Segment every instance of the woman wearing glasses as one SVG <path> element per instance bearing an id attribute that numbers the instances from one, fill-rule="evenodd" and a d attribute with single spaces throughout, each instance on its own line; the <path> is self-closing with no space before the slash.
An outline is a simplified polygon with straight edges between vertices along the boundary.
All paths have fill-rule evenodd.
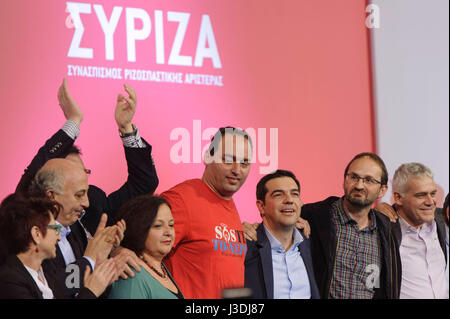
<path id="1" fill-rule="evenodd" d="M 140 264 L 141 268 L 140 272 L 134 271 L 135 276 L 127 279 L 120 279 L 113 283 L 109 299 L 169 299 L 184 298 L 181 292 L 163 262 L 163 258 L 171 251 L 175 239 L 174 222 L 170 206 L 166 200 L 160 197 L 148 195 L 142 195 L 134 198 L 129 201 L 119 210 L 117 218 L 124 220 L 127 226 L 121 246 L 129 249 L 136 253 L 140 258 Z"/>
<path id="2" fill-rule="evenodd" d="M 5 263 L 0 267 L 0 299 L 52 299 L 69 298 L 63 282 L 59 282 L 53 274 L 44 272 L 41 266 L 44 259 L 56 258 L 56 245 L 61 238 L 60 233 L 61 225 L 54 223 L 60 208 L 55 203 L 44 197 L 25 197 L 19 194 L 13 194 L 4 199 L 0 207 L 0 240 L 8 256 Z M 90 274 L 90 269 L 86 270 L 84 281 L 84 288 L 80 289 L 77 298 L 95 298 L 101 295 L 106 288 L 114 280 L 116 272 L 113 260 L 109 260 L 96 267 L 94 272 Z"/>

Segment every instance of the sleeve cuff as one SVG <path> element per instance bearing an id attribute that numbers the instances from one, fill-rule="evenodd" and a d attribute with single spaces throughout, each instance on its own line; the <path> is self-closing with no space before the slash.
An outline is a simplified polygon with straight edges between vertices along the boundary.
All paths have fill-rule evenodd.
<path id="1" fill-rule="evenodd" d="M 63 125 L 62 129 L 68 136 L 74 140 L 78 137 L 80 133 L 80 129 L 77 124 L 73 121 L 71 120 L 67 120 L 65 124 Z"/>
<path id="2" fill-rule="evenodd" d="M 90 264 L 92 269 L 92 273 L 95 269 L 95 263 L 90 257 L 84 256 L 82 257 L 85 258 Z"/>
<path id="3" fill-rule="evenodd" d="M 136 134 L 131 135 L 129 136 L 121 137 L 123 144 L 125 147 L 134 148 L 145 148 L 146 146 L 144 142 L 142 140 L 139 133 L 138 129 L 136 127 Z"/>

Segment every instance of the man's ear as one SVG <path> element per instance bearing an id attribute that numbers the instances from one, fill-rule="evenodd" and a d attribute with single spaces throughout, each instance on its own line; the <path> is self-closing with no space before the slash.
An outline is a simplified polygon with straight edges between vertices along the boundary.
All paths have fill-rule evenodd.
<path id="1" fill-rule="evenodd" d="M 402 206 L 402 198 L 403 198 L 399 192 L 394 192 L 393 195 L 394 201 L 397 206 Z"/>
<path id="2" fill-rule="evenodd" d="M 212 163 L 213 161 L 213 156 L 211 156 L 209 149 L 207 149 L 204 154 L 203 161 L 204 159 L 204 164 L 207 165 Z"/>
<path id="3" fill-rule="evenodd" d="M 264 211 L 265 213 L 264 208 L 265 206 L 263 201 L 261 200 L 257 200 L 256 203 L 258 209 L 260 213 L 260 215 L 263 219 L 264 215 Z"/>
<path id="4" fill-rule="evenodd" d="M 379 196 L 378 194 L 378 199 L 383 198 L 386 193 L 388 189 L 388 185 L 382 185 L 380 191 Z"/>
<path id="5" fill-rule="evenodd" d="M 52 200 L 55 200 L 54 194 L 55 195 L 54 191 L 50 190 L 46 190 L 45 192 L 46 196 Z"/>
<path id="6" fill-rule="evenodd" d="M 40 230 L 37 226 L 33 226 L 30 231 L 31 235 L 32 238 L 35 243 L 35 244 L 39 244 L 42 238 L 42 234 Z"/>

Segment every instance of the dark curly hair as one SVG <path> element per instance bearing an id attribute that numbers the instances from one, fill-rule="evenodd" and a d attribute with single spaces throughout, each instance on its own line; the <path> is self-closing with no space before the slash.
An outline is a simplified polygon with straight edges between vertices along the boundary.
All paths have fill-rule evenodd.
<path id="1" fill-rule="evenodd" d="M 145 244 L 148 233 L 157 215 L 160 206 L 164 204 L 171 208 L 170 204 L 162 197 L 147 194 L 134 197 L 122 206 L 117 213 L 116 217 L 116 221 L 123 219 L 126 224 L 126 228 L 123 239 L 120 245 L 133 251 L 138 255 L 142 254 L 145 248 Z"/>
<path id="2" fill-rule="evenodd" d="M 16 255 L 27 251 L 33 241 L 31 230 L 34 226 L 38 226 L 44 237 L 47 233 L 47 227 L 50 221 L 49 211 L 56 219 L 61 207 L 60 205 L 51 200 L 42 193 L 26 194 L 19 193 L 11 194 L 3 200 L 0 206 L 0 237 L 1 245 L 6 251 L 8 255 Z"/>

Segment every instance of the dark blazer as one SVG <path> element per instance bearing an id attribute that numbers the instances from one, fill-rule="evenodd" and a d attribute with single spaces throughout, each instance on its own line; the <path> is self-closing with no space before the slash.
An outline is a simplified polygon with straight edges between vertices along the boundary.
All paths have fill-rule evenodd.
<path id="1" fill-rule="evenodd" d="M 42 294 L 34 280 L 22 263 L 15 255 L 7 257 L 5 264 L 0 267 L 0 299 L 43 299 Z M 44 269 L 44 274 L 48 283 L 48 284 L 52 291 L 55 299 L 67 299 L 71 297 L 66 291 L 59 281 L 51 273 L 47 273 Z M 81 288 L 77 297 L 78 299 L 95 299 L 96 297 L 88 288 Z"/>
<path id="2" fill-rule="evenodd" d="M 301 217 L 305 219 L 309 222 L 311 229 L 311 249 L 315 275 L 322 299 L 329 299 L 329 293 L 337 247 L 336 229 L 332 222 L 332 204 L 340 198 L 338 197 L 329 197 L 323 201 L 304 205 L 302 209 Z M 393 233 L 393 225 L 386 216 L 374 210 L 380 244 L 381 252 L 380 288 L 375 288 L 375 299 L 398 299 L 399 297 L 401 278 L 401 264 L 399 251 L 399 247 Z"/>
<path id="3" fill-rule="evenodd" d="M 257 242 L 247 240 L 247 248 L 248 248 L 245 259 L 245 287 L 252 289 L 252 298 L 259 299 L 274 299 L 274 289 L 271 247 L 269 240 L 267 237 L 262 222 L 257 229 Z M 315 279 L 310 247 L 309 239 L 305 238 L 298 247 L 301 256 L 305 265 L 310 284 L 311 298 L 314 299 L 319 299 L 320 297 L 319 291 Z"/>
<path id="4" fill-rule="evenodd" d="M 93 235 L 100 220 L 102 213 L 108 214 L 108 225 L 114 224 L 114 215 L 121 206 L 130 199 L 135 196 L 148 193 L 153 193 L 157 187 L 159 182 L 151 154 L 152 148 L 142 137 L 142 139 L 146 146 L 145 148 L 134 148 L 124 147 L 128 170 L 128 179 L 119 189 L 108 195 L 98 187 L 93 185 L 89 185 L 88 195 L 90 206 L 86 209 L 86 213 L 81 220 L 86 229 Z M 49 160 L 55 158 L 63 158 L 67 156 L 67 152 L 74 143 L 74 140 L 67 135 L 63 130 L 59 130 L 42 146 L 25 171 L 16 189 L 16 192 L 26 192 L 38 170 Z"/>

